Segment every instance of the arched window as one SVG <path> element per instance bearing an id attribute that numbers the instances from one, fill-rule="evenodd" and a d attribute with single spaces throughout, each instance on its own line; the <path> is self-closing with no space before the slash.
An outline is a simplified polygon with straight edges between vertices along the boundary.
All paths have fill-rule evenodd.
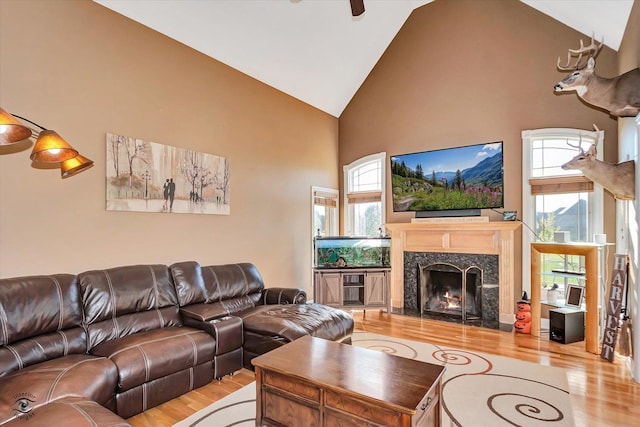
<path id="1" fill-rule="evenodd" d="M 591 242 L 594 234 L 603 233 L 603 188 L 587 178 L 578 170 L 565 170 L 560 167 L 580 153 L 579 146 L 586 152 L 595 143 L 598 159 L 602 160 L 602 146 L 605 132 L 563 128 L 546 129 L 528 130 L 522 132 L 523 147 L 522 220 L 528 230 L 523 230 L 523 288 L 527 288 L 530 281 L 530 244 L 535 241 L 554 241 L 554 233 L 563 231 L 568 233 L 568 240 L 575 242 Z M 564 295 L 564 288 L 578 279 L 565 278 L 560 280 L 551 274 L 551 270 L 561 270 L 580 271 L 583 267 L 584 257 L 544 254 L 542 286 L 559 285 L 560 294 Z"/>
<path id="2" fill-rule="evenodd" d="M 344 177 L 344 195 L 345 215 L 344 234 L 352 236 L 378 236 L 383 230 L 385 219 L 385 171 L 384 162 L 387 154 L 383 152 L 359 159 L 343 167 Z"/>

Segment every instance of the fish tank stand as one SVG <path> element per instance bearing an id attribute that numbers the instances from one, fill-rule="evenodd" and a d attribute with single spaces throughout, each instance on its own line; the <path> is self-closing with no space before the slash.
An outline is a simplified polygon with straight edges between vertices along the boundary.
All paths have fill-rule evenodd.
<path id="1" fill-rule="evenodd" d="M 317 303 L 345 309 L 385 309 L 390 313 L 390 238 L 385 237 L 375 238 L 340 237 L 319 237 L 314 239 L 314 299 Z"/>

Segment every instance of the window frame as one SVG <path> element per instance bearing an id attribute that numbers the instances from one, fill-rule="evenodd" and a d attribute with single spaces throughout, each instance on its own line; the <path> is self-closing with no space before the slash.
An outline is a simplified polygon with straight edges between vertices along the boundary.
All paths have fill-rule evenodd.
<path id="1" fill-rule="evenodd" d="M 354 236 L 354 216 L 352 206 L 356 204 L 352 200 L 363 200 L 366 202 L 380 202 L 381 206 L 381 222 L 380 227 L 384 227 L 386 220 L 386 152 L 380 152 L 363 157 L 343 166 L 343 195 L 344 216 L 343 230 L 344 234 Z M 378 163 L 380 174 L 380 190 L 355 191 L 349 191 L 352 187 L 351 178 L 353 172 L 372 163 Z"/>
<path id="2" fill-rule="evenodd" d="M 597 156 L 598 161 L 603 159 L 603 152 L 604 130 L 592 131 L 570 128 L 540 128 L 542 129 L 526 130 L 522 131 L 522 220 L 523 224 L 535 226 L 534 197 L 531 191 L 530 180 L 542 181 L 546 179 L 550 182 L 564 178 L 564 176 L 532 177 L 532 140 L 548 138 L 588 138 L 596 144 Z M 588 218 L 588 227 L 590 235 L 603 233 L 604 223 L 604 194 L 602 186 L 594 182 L 593 187 L 588 203 L 588 210 L 590 214 Z M 523 230 L 522 237 L 522 289 L 530 294 L 531 276 L 531 244 L 536 240 L 532 230 Z M 583 174 L 573 175 L 580 178 Z"/>

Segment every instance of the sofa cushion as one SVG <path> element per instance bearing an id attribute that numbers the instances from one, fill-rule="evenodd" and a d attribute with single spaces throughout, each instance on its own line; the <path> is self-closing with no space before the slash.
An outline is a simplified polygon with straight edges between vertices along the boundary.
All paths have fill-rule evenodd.
<path id="1" fill-rule="evenodd" d="M 16 370 L 54 358 L 75 353 L 84 353 L 86 349 L 85 333 L 81 327 L 82 313 L 78 283 L 75 276 L 68 274 L 55 274 L 57 275 L 19 277 L 0 280 L 0 377 Z"/>
<path id="2" fill-rule="evenodd" d="M 44 427 L 59 426 L 88 427 L 131 427 L 131 425 L 119 416 L 93 401 L 81 398 L 75 398 L 71 397 L 61 399 L 41 406 L 35 411 L 28 407 L 23 409 L 23 413 L 18 411 L 18 415 L 6 424 L 2 424 L 6 427 Z"/>
<path id="3" fill-rule="evenodd" d="M 100 404 L 104 404 L 110 400 L 115 392 L 118 375 L 116 365 L 106 358 L 87 355 L 72 354 L 30 366 L 0 379 L 0 424 L 14 416 L 16 405 L 20 404 L 21 399 L 32 408 L 36 408 L 61 398 L 70 396 L 93 400 Z"/>
<path id="4" fill-rule="evenodd" d="M 92 354 L 107 357 L 116 364 L 118 371 L 118 392 L 124 391 L 159 378 L 199 365 L 206 362 L 212 363 L 215 350 L 215 340 L 210 335 L 203 331 L 188 327 L 169 327 L 129 335 L 117 340 L 106 341 L 92 349 Z"/>
<path id="5" fill-rule="evenodd" d="M 260 300 L 261 293 L 264 289 L 264 282 L 256 266 L 250 263 L 242 263 L 221 265 L 201 266 L 197 263 L 192 261 L 173 264 L 170 268 L 174 278 L 177 292 L 181 297 L 180 306 L 197 303 L 213 303 L 234 300 L 234 310 L 238 311 L 248 308 Z"/>
<path id="6" fill-rule="evenodd" d="M 134 265 L 85 272 L 78 275 L 81 290 L 88 335 L 88 346 L 89 350 L 107 341 L 121 338 L 141 332 L 182 325 L 178 314 L 178 301 L 167 265 Z"/>
<path id="7" fill-rule="evenodd" d="M 187 261 L 183 262 L 175 263 L 170 266 L 171 274 L 173 278 L 179 304 L 181 307 L 192 304 L 203 303 L 207 300 L 204 279 L 202 275 L 201 267 L 196 261 Z"/>
<path id="8" fill-rule="evenodd" d="M 352 316 L 341 310 L 319 304 L 261 305 L 237 314 L 243 321 L 244 330 L 256 334 L 271 337 L 283 337 L 290 342 L 305 335 L 309 335 L 334 341 L 341 341 L 351 336 L 353 331 L 354 323 Z"/>

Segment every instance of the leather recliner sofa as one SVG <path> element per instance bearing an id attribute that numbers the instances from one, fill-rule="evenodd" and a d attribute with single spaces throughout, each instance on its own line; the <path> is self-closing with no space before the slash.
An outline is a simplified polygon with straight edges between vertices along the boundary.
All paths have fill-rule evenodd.
<path id="1" fill-rule="evenodd" d="M 128 425 L 125 419 L 210 382 L 213 378 L 232 373 L 243 366 L 251 368 L 251 358 L 307 334 L 350 344 L 353 318 L 343 311 L 316 304 L 306 304 L 306 293 L 300 289 L 266 288 L 256 267 L 248 263 L 201 267 L 197 262 L 182 262 L 171 265 L 136 265 L 84 272 L 77 275 L 63 274 L 0 279 L 0 425 L 21 425 L 28 418 L 30 426 L 55 425 L 55 420 L 63 420 L 68 425 L 114 426 Z"/>

